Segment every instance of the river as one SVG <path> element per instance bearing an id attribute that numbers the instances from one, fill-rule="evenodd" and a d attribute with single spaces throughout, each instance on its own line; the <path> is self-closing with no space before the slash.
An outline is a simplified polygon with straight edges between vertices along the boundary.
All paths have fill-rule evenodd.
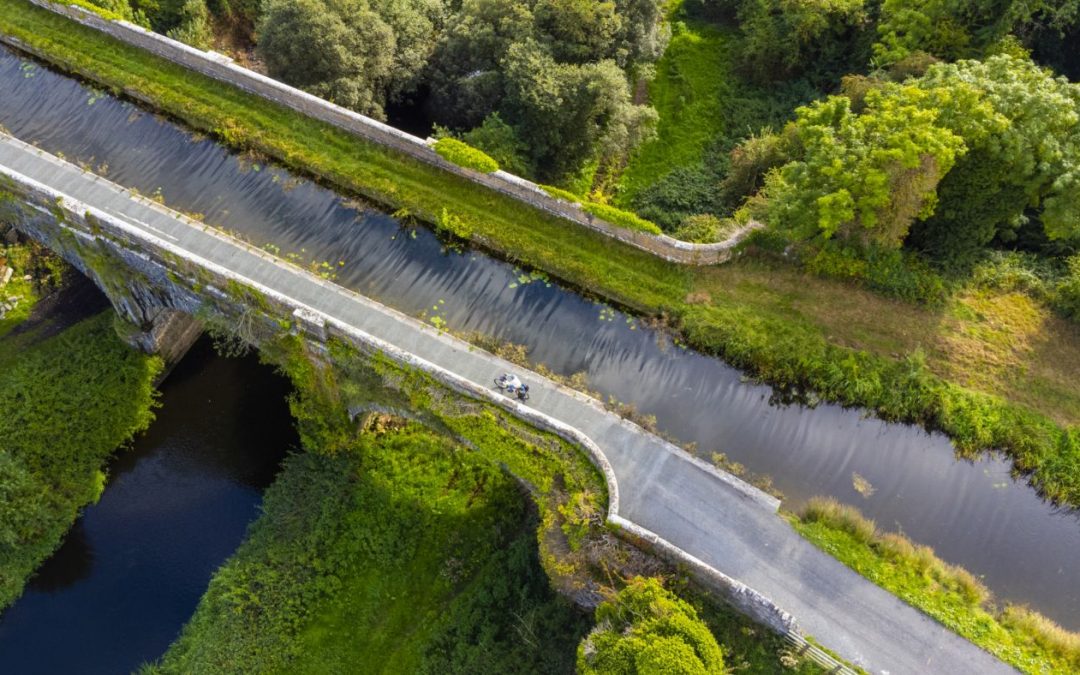
<path id="1" fill-rule="evenodd" d="M 193 612 L 214 571 L 235 551 L 249 524 L 258 516 L 263 490 L 270 484 L 286 451 L 299 445 L 286 402 L 289 383 L 255 358 L 227 359 L 217 356 L 206 340 L 197 343 L 162 384 L 161 406 L 150 429 L 114 457 L 109 466 L 109 481 L 99 502 L 86 508 L 59 548 L 36 573 L 23 596 L 0 616 L 0 672 L 24 675 L 67 673 L 125 673 L 161 656 Z"/>
<path id="2" fill-rule="evenodd" d="M 530 356 L 562 374 L 586 371 L 591 387 L 657 417 L 660 429 L 684 442 L 695 442 L 706 459 L 717 449 L 756 473 L 770 475 L 786 496 L 785 507 L 796 510 L 810 495 L 829 495 L 857 506 L 884 528 L 898 530 L 979 576 L 1001 599 L 1028 604 L 1073 630 L 1080 629 L 1080 523 L 1076 510 L 1056 508 L 1042 500 L 1025 482 L 1012 479 L 1009 460 L 989 455 L 976 462 L 958 461 L 947 437 L 911 426 L 884 423 L 857 410 L 824 405 L 813 408 L 773 405 L 769 388 L 744 381 L 740 373 L 718 360 L 672 345 L 664 335 L 648 329 L 632 318 L 552 282 L 531 279 L 521 270 L 476 250 L 450 250 L 426 228 L 408 229 L 374 206 L 356 203 L 286 171 L 241 157 L 168 121 L 0 49 L 0 123 L 14 135 L 104 173 L 109 179 L 148 195 L 160 194 L 168 205 L 198 214 L 260 246 L 270 243 L 305 260 L 329 261 L 337 272 L 337 282 L 407 313 L 436 315 L 454 330 L 479 331 L 531 347 Z M 871 487 L 855 490 L 856 474 Z"/>

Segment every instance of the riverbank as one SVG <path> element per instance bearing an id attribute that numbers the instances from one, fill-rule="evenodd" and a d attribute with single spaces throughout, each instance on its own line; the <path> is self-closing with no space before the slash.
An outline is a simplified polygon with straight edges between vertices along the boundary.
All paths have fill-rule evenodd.
<path id="1" fill-rule="evenodd" d="M 291 456 L 265 498 L 263 514 L 238 552 L 217 573 L 194 616 L 154 672 L 212 672 L 228 670 L 251 672 L 338 672 L 346 670 L 409 672 L 508 672 L 530 663 L 536 672 L 572 672 L 574 648 L 588 626 L 587 616 L 551 591 L 537 555 L 534 514 L 530 516 L 520 488 L 508 474 L 445 438 L 415 425 L 363 434 L 333 457 L 310 452 Z"/>
<path id="2" fill-rule="evenodd" d="M 1080 634 L 1069 632 L 1037 613 L 1015 605 L 1000 605 L 986 587 L 966 570 L 948 564 L 936 557 L 932 549 L 915 544 L 901 534 L 880 532 L 874 522 L 860 515 L 857 510 L 830 499 L 814 499 L 799 517 L 791 517 L 793 527 L 816 546 L 840 560 L 860 574 L 931 616 L 949 628 L 1025 673 L 1066 675 L 1080 670 Z"/>
<path id="3" fill-rule="evenodd" d="M 107 479 L 104 468 L 110 456 L 130 438 L 150 425 L 155 397 L 152 383 L 162 367 L 158 359 L 134 352 L 117 338 L 111 311 L 106 311 L 38 342 L 39 335 L 50 330 L 47 321 L 33 329 L 0 338 L 0 510 L 0 610 L 8 606 L 21 594 L 28 577 L 57 547 L 83 507 L 99 499 Z"/>
<path id="4" fill-rule="evenodd" d="M 884 418 L 916 422 L 948 432 L 966 454 L 994 447 L 1006 449 L 1044 495 L 1060 502 L 1080 504 L 1080 433 L 1061 427 L 1075 424 L 1080 408 L 1080 340 L 1076 329 L 1022 294 L 977 290 L 956 294 L 943 308 L 931 309 L 896 302 L 834 282 L 812 278 L 784 263 L 749 259 L 717 268 L 687 270 L 610 241 L 471 186 L 450 185 L 449 178 L 429 175 L 431 169 L 372 149 L 357 138 L 169 64 L 19 0 L 6 0 L 0 27 L 66 69 L 143 100 L 201 130 L 214 133 L 234 147 L 264 152 L 292 167 L 436 223 L 487 246 L 645 314 L 660 316 L 692 346 L 723 358 L 773 384 L 831 401 L 870 408 Z"/>
<path id="5" fill-rule="evenodd" d="M 577 645 L 593 623 L 590 613 L 576 608 L 552 590 L 541 562 L 537 539 L 538 518 L 527 493 L 517 481 L 488 458 L 418 424 L 383 414 L 368 416 L 361 432 L 331 457 L 313 450 L 290 457 L 265 499 L 264 512 L 237 553 L 218 571 L 194 616 L 160 662 L 143 669 L 148 673 L 236 670 L 264 672 L 320 672 L 350 669 L 371 672 L 465 673 L 472 672 L 573 672 Z M 761 673 L 789 668 L 795 673 L 821 672 L 791 655 L 780 638 L 673 580 L 673 586 L 692 599 L 724 648 L 726 663 Z"/>

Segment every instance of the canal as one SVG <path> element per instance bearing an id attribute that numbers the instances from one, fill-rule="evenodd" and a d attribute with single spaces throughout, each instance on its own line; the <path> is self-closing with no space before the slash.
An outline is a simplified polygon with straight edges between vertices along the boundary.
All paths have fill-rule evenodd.
<path id="1" fill-rule="evenodd" d="M 828 495 L 857 506 L 884 528 L 899 530 L 977 575 L 1002 599 L 1025 603 L 1074 630 L 1080 628 L 1080 529 L 1077 512 L 1048 505 L 1022 480 L 1013 479 L 1007 459 L 990 455 L 976 462 L 958 461 L 948 438 L 915 427 L 881 422 L 860 411 L 827 405 L 810 408 L 773 404 L 769 388 L 744 381 L 740 372 L 715 359 L 682 348 L 628 315 L 476 250 L 449 247 L 426 228 L 408 228 L 374 206 L 355 202 L 281 169 L 237 155 L 148 112 L 6 51 L 0 51 L 0 123 L 16 136 L 100 172 L 112 180 L 204 218 L 260 246 L 269 245 L 304 262 L 326 262 L 335 272 L 337 282 L 410 314 L 436 317 L 458 331 L 477 331 L 529 347 L 532 358 L 563 374 L 586 372 L 591 387 L 656 416 L 660 429 L 683 442 L 695 444 L 706 460 L 717 450 L 759 474 L 769 474 L 786 496 L 785 507 L 796 510 L 811 495 Z"/>

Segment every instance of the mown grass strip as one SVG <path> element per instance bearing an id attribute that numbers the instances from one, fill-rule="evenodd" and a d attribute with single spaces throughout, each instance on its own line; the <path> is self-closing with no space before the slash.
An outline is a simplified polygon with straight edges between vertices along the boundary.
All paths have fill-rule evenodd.
<path id="1" fill-rule="evenodd" d="M 906 307 L 841 285 L 817 281 L 786 265 L 744 262 L 722 269 L 680 267 L 504 197 L 299 114 L 164 61 L 21 0 L 0 0 L 0 29 L 60 67 L 147 102 L 201 130 L 213 133 L 233 147 L 260 151 L 301 172 L 317 175 L 340 187 L 408 211 L 460 234 L 465 234 L 498 252 L 643 313 L 666 317 L 669 325 L 683 333 L 690 345 L 723 358 L 775 385 L 815 392 L 823 399 L 867 408 L 887 419 L 917 422 L 949 433 L 962 451 L 971 453 L 990 448 L 1006 450 L 1046 496 L 1062 502 L 1080 505 L 1080 430 L 1060 427 L 1047 414 L 1072 424 L 1080 401 L 1079 383 L 1053 390 L 1009 380 L 978 393 L 942 379 L 942 372 L 954 377 L 947 358 L 929 363 L 909 351 L 895 351 L 896 343 L 910 349 L 939 340 L 942 325 L 932 310 Z M 913 315 L 922 332 L 911 338 L 912 322 L 888 321 L 899 311 Z M 850 314 L 835 309 L 857 302 L 865 316 L 853 326 Z M 839 345 L 867 343 L 862 334 L 872 333 L 874 354 Z M 791 304 L 784 285 L 805 296 L 802 309 Z M 1023 406 L 1002 399 L 1023 399 Z"/>
<path id="2" fill-rule="evenodd" d="M 1044 674 L 1080 673 L 1080 634 L 1070 633 L 1037 613 L 1015 606 L 995 609 L 990 591 L 968 571 L 943 562 L 927 547 L 914 544 L 903 535 L 879 532 L 874 524 L 855 509 L 830 499 L 813 499 L 799 518 L 792 521 L 796 530 L 821 549 L 837 558 L 860 574 L 941 622 L 945 626 L 1024 672 Z"/>

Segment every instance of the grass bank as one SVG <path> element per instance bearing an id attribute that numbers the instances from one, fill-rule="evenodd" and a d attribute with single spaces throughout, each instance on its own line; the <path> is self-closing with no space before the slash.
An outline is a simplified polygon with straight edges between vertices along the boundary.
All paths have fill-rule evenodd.
<path id="1" fill-rule="evenodd" d="M 1015 293 L 980 290 L 959 293 L 939 308 L 924 308 L 889 300 L 838 282 L 816 279 L 784 263 L 747 258 L 722 267 L 689 269 L 665 262 L 368 143 L 333 128 L 165 62 L 19 0 L 0 0 L 0 30 L 25 42 L 58 66 L 145 101 L 203 131 L 213 133 L 235 148 L 258 150 L 293 168 L 417 215 L 524 263 L 642 313 L 662 317 L 694 347 L 723 358 L 776 385 L 827 400 L 869 408 L 884 418 L 916 422 L 949 433 L 963 452 L 974 453 L 989 448 L 1005 449 L 1045 495 L 1061 502 L 1080 504 L 1080 340 L 1079 329 L 1055 318 L 1042 305 Z"/>
<path id="2" fill-rule="evenodd" d="M 1080 671 L 1080 634 L 1070 633 L 1039 614 L 1018 606 L 997 607 L 989 590 L 969 572 L 943 562 L 927 547 L 916 545 L 901 534 L 879 532 L 874 524 L 855 509 L 830 499 L 813 499 L 800 517 L 792 521 L 796 530 L 824 551 L 834 556 L 862 575 L 1023 672 L 1068 674 Z"/>
<path id="3" fill-rule="evenodd" d="M 111 311 L 78 324 L 40 343 L 34 343 L 32 332 L 0 338 L 0 610 L 20 596 L 27 578 L 59 544 L 83 507 L 97 500 L 106 484 L 104 468 L 109 457 L 122 444 L 150 424 L 155 395 L 151 384 L 161 368 L 159 360 L 135 352 L 120 341 L 114 330 Z"/>
<path id="4" fill-rule="evenodd" d="M 331 457 L 310 452 L 290 457 L 264 500 L 263 514 L 237 553 L 216 573 L 193 618 L 154 672 L 387 672 L 451 673 L 482 672 L 572 672 L 575 646 L 588 626 L 587 617 L 552 592 L 538 562 L 534 520 L 515 481 L 497 468 L 440 435 L 412 424 L 402 429 L 358 436 L 350 448 Z"/>

